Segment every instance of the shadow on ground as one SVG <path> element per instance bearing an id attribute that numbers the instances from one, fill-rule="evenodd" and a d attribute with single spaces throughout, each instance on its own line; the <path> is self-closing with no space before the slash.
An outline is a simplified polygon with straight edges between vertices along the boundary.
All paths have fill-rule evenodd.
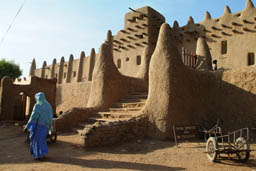
<path id="1" fill-rule="evenodd" d="M 162 145 L 157 145 L 158 141 L 146 140 L 140 140 L 125 144 L 114 147 L 94 148 L 87 149 L 82 147 L 78 144 L 72 141 L 68 141 L 73 138 L 72 134 L 67 133 L 62 135 L 56 143 L 52 144 L 48 144 L 49 153 L 45 161 L 35 161 L 30 155 L 29 150 L 29 146 L 26 142 L 25 144 L 26 136 L 23 132 L 22 134 L 22 129 L 17 127 L 12 128 L 8 126 L 2 127 L 3 129 L 2 131 L 6 130 L 6 134 L 2 134 L 0 138 L 1 138 L 0 145 L 2 149 L 0 152 L 0 164 L 25 164 L 38 163 L 43 162 L 44 164 L 51 163 L 63 164 L 70 165 L 74 165 L 86 168 L 99 169 L 117 169 L 140 170 L 167 170 L 171 171 L 173 170 L 177 171 L 181 170 L 185 170 L 185 168 L 179 167 L 170 167 L 162 165 L 122 161 L 118 161 L 95 158 L 90 159 L 90 155 L 94 155 L 96 153 L 101 153 L 124 154 L 131 153 L 135 154 L 140 153 L 147 153 L 156 150 L 160 148 L 165 148 L 169 147 L 173 144 L 169 142 L 160 143 Z M 65 138 L 69 136 L 71 137 L 68 140 Z M 10 132 L 10 129 L 14 129 Z M 88 159 L 85 157 L 88 156 Z"/>
<path id="2" fill-rule="evenodd" d="M 139 163 L 135 163 L 119 161 L 104 160 L 100 159 L 96 160 L 88 160 L 76 158 L 70 158 L 70 159 L 59 157 L 57 158 L 48 158 L 47 161 L 49 162 L 66 164 L 77 165 L 88 168 L 109 169 L 120 169 L 139 170 L 153 170 L 174 171 L 185 170 L 185 168 L 175 167 L 171 167 L 159 165 L 149 164 Z"/>

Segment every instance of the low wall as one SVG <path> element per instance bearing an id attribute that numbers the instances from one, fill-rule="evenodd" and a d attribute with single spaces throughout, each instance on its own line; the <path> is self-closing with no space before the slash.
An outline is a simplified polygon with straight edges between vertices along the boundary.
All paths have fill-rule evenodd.
<path id="1" fill-rule="evenodd" d="M 35 101 L 35 94 L 39 92 L 44 92 L 46 98 L 51 105 L 53 109 L 53 112 L 55 112 L 56 106 L 55 107 L 56 87 L 56 79 L 45 79 L 33 76 L 30 81 L 29 79 L 26 84 L 18 84 L 14 83 L 12 79 L 9 77 L 4 76 L 1 81 L 0 94 L 0 120 L 23 120 L 26 118 L 25 114 L 31 114 L 33 107 L 36 102 Z M 27 100 L 28 98 L 29 96 L 29 101 Z"/>
<path id="2" fill-rule="evenodd" d="M 87 82 L 79 82 L 75 83 L 61 84 L 57 85 L 56 105 L 56 112 L 58 113 L 61 111 L 65 112 L 66 111 L 74 107 L 83 108 L 81 107 L 86 107 L 90 93 L 91 83 L 90 81 L 85 81 Z"/>
<path id="3" fill-rule="evenodd" d="M 97 122 L 92 125 L 88 125 L 81 133 L 80 131 L 81 140 L 81 144 L 85 147 L 96 147 L 109 146 L 118 144 L 122 143 L 138 138 L 142 138 L 145 136 L 147 127 L 148 119 L 145 115 L 140 115 L 127 120 L 123 120 L 112 122 Z"/>
<path id="4" fill-rule="evenodd" d="M 61 115 L 57 118 L 56 123 L 56 127 L 57 131 L 62 131 L 71 129 L 71 128 L 79 123 L 79 122 L 87 120 L 90 116 L 91 117 L 97 112 L 95 108 L 72 108 Z"/>
<path id="5" fill-rule="evenodd" d="M 228 131 L 232 131 L 233 129 L 237 129 L 243 127 L 251 127 L 256 120 L 256 104 L 255 106 L 256 98 L 256 67 L 245 67 L 245 68 L 223 72 L 221 79 L 222 79 L 222 83 L 220 84 L 219 95 L 218 99 L 216 99 L 216 102 L 219 102 L 217 109 L 217 114 L 223 117 L 224 123 L 224 128 L 227 128 Z"/>

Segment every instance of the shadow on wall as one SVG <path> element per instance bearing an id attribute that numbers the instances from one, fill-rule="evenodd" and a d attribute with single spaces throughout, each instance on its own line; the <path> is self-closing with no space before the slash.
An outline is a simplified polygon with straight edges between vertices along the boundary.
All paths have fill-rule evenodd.
<path id="1" fill-rule="evenodd" d="M 255 69 L 248 72 L 232 71 L 226 72 L 219 72 L 219 81 L 217 80 L 216 88 L 209 89 L 208 93 L 208 97 L 206 96 L 199 101 L 202 103 L 202 109 L 204 105 L 209 112 L 204 112 L 208 115 L 204 115 L 201 111 L 201 116 L 199 121 L 206 126 L 211 123 L 216 122 L 218 118 L 222 119 L 224 121 L 223 125 L 224 131 L 234 131 L 235 129 L 239 129 L 243 127 L 251 127 L 253 123 L 256 119 L 256 108 L 255 104 L 256 100 L 256 86 L 255 88 L 256 82 L 253 78 L 256 73 Z"/>
<path id="2" fill-rule="evenodd" d="M 229 71 L 231 72 L 226 73 L 219 71 L 217 72 L 209 72 L 209 74 L 202 73 L 196 78 L 201 80 L 195 80 L 190 82 L 193 84 L 187 84 L 186 89 L 187 89 L 184 95 L 180 94 L 180 98 L 176 100 L 175 104 L 176 104 L 175 108 L 179 111 L 180 115 L 175 118 L 174 120 L 180 123 L 183 121 L 183 123 L 192 123 L 196 123 L 206 128 L 208 128 L 215 123 L 218 119 L 222 119 L 224 121 L 223 126 L 223 132 L 233 131 L 240 128 L 245 127 L 251 127 L 253 123 L 256 119 L 256 105 L 255 107 L 256 96 L 253 92 L 252 94 L 251 91 L 255 92 L 256 87 L 252 85 L 256 85 L 256 81 L 250 80 L 250 75 L 247 75 L 247 77 L 242 78 L 242 75 L 245 75 L 251 72 L 240 73 L 239 71 L 235 72 Z M 251 76 L 256 74 L 256 70 L 253 72 Z M 181 91 L 178 93 L 182 93 L 182 89 Z M 234 83 L 229 83 L 232 81 Z"/>

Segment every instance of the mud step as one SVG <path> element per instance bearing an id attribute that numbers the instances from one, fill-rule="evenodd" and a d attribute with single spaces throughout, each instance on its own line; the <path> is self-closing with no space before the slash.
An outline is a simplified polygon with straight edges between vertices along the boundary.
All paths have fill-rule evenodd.
<path id="1" fill-rule="evenodd" d="M 132 93 L 131 93 L 127 96 L 132 95 L 145 95 L 143 96 L 148 95 L 148 92 L 134 92 Z"/>
<path id="2" fill-rule="evenodd" d="M 125 97 L 124 99 L 120 99 L 119 102 L 124 103 L 137 102 L 144 102 L 147 100 L 145 99 L 132 98 L 128 98 L 126 99 Z"/>
<path id="3" fill-rule="evenodd" d="M 80 127 L 75 126 L 77 127 L 71 128 L 72 133 L 79 133 L 84 129 L 84 125 L 83 127 L 78 126 Z"/>
<path id="4" fill-rule="evenodd" d="M 114 109 L 114 107 L 118 108 L 122 108 L 122 107 L 126 108 L 131 107 L 131 108 L 142 107 L 145 105 L 145 102 L 126 102 L 128 103 L 122 102 L 124 103 L 119 102 L 118 103 L 114 103 L 112 106 Z"/>
<path id="5" fill-rule="evenodd" d="M 78 132 L 82 130 L 88 125 L 91 125 L 96 122 L 92 120 L 87 120 L 85 121 L 77 123 L 72 129 L 71 128 L 72 132 L 80 133 Z"/>
<path id="6" fill-rule="evenodd" d="M 78 128 L 83 128 L 87 125 L 90 125 L 94 123 L 95 122 L 90 122 L 90 120 L 85 120 L 87 121 L 79 122 L 77 125 L 80 127 Z"/>
<path id="7" fill-rule="evenodd" d="M 138 90 L 131 93 L 131 94 L 136 93 L 141 93 L 148 94 L 148 89 L 140 89 L 142 90 Z"/>
<path id="8" fill-rule="evenodd" d="M 147 99 L 147 94 L 131 94 L 129 95 L 124 97 L 124 99 L 136 99 L 134 98 L 138 99 L 136 98 L 143 99 Z"/>
<path id="9" fill-rule="evenodd" d="M 77 128 L 76 133 L 81 134 L 83 131 L 83 129 L 78 129 Z"/>
<path id="10" fill-rule="evenodd" d="M 122 107 L 120 108 L 109 108 L 105 111 L 108 112 L 126 112 L 137 111 L 141 110 L 141 107 L 138 107 L 134 108 L 136 107 L 131 108 L 133 107 L 128 108 L 124 108 Z"/>
<path id="11" fill-rule="evenodd" d="M 115 118 L 97 118 L 91 117 L 93 118 L 87 118 L 90 120 L 94 120 L 96 122 L 114 122 L 122 120 L 127 120 L 127 118 L 123 119 Z"/>
<path id="12" fill-rule="evenodd" d="M 95 118 L 128 118 L 132 117 L 135 113 L 120 112 L 114 112 L 116 113 L 110 112 L 98 112 L 98 113 Z"/>

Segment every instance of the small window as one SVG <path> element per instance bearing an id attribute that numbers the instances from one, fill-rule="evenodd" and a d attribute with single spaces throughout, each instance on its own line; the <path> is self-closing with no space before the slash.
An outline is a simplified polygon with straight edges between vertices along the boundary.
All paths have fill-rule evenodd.
<path id="1" fill-rule="evenodd" d="M 121 59 L 118 59 L 117 62 L 117 68 L 121 68 Z"/>
<path id="2" fill-rule="evenodd" d="M 144 15 L 142 14 L 140 14 L 139 17 L 139 19 L 143 20 L 144 19 Z"/>
<path id="3" fill-rule="evenodd" d="M 73 77 L 76 77 L 76 73 L 77 72 L 73 71 Z"/>
<path id="4" fill-rule="evenodd" d="M 253 65 L 254 65 L 255 61 L 255 57 L 254 53 L 248 53 L 248 66 Z"/>
<path id="5" fill-rule="evenodd" d="M 238 17 L 242 16 L 241 15 L 241 13 L 239 13 L 235 16 Z"/>
<path id="6" fill-rule="evenodd" d="M 136 34 L 134 35 L 140 39 L 141 39 L 143 38 L 143 34 Z"/>
<path id="7" fill-rule="evenodd" d="M 132 17 L 129 21 L 134 22 L 136 22 L 136 17 Z"/>
<path id="8" fill-rule="evenodd" d="M 129 57 L 127 57 L 126 59 L 127 63 L 129 61 Z"/>
<path id="9" fill-rule="evenodd" d="M 137 56 L 137 65 L 140 65 L 141 63 L 141 56 Z"/>
<path id="10" fill-rule="evenodd" d="M 221 41 L 221 54 L 227 54 L 227 40 L 223 40 L 225 41 Z"/>

